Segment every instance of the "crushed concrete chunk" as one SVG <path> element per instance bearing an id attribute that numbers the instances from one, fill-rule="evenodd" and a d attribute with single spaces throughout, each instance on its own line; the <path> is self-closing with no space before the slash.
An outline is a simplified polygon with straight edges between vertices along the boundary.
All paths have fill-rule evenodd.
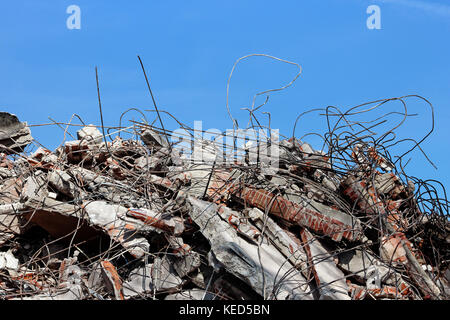
<path id="1" fill-rule="evenodd" d="M 113 239 L 117 241 L 133 255 L 138 258 L 142 257 L 149 249 L 149 245 L 148 241 L 137 233 L 136 226 L 125 222 L 122 218 L 127 214 L 127 209 L 119 205 L 114 205 L 101 201 L 94 201 L 92 202 L 86 202 L 84 208 L 88 215 L 90 223 L 101 228 Z"/>
<path id="2" fill-rule="evenodd" d="M 182 283 L 182 280 L 178 277 L 169 260 L 165 257 L 161 258 L 157 257 L 153 264 L 148 264 L 144 267 L 138 268 L 132 271 L 127 281 L 123 283 L 123 292 L 125 297 L 132 297 L 144 294 L 148 294 L 164 292 L 168 292 L 179 287 Z"/>
<path id="3" fill-rule="evenodd" d="M 169 146 L 167 139 L 153 130 L 149 128 L 146 128 L 141 134 L 141 138 L 144 143 L 145 144 L 150 148 L 155 147 L 157 147 L 162 148 L 160 147 L 168 148 Z"/>
<path id="4" fill-rule="evenodd" d="M 175 259 L 173 266 L 178 275 L 182 278 L 184 277 L 195 270 L 200 267 L 201 263 L 200 255 L 196 252 L 189 252 L 189 253 L 180 257 Z"/>
<path id="5" fill-rule="evenodd" d="M 48 175 L 48 180 L 51 186 L 53 187 L 65 195 L 74 198 L 80 193 L 77 186 L 72 182 L 72 178 L 69 174 L 64 171 L 60 170 L 52 170 Z"/>
<path id="6" fill-rule="evenodd" d="M 102 142 L 103 138 L 103 136 L 101 132 L 93 125 L 88 125 L 77 131 L 77 134 L 78 140 L 84 140 L 91 144 L 98 144 Z"/>
<path id="7" fill-rule="evenodd" d="M 27 126 L 27 122 L 20 122 L 17 117 L 18 116 L 5 112 L 0 112 L 0 151 L 8 154 L 14 151 L 23 151 L 23 149 L 33 141 L 30 130 Z"/>
<path id="8" fill-rule="evenodd" d="M 19 260 L 10 252 L 12 251 L 9 251 L 5 252 L 0 252 L 0 270 L 4 270 L 6 269 L 10 274 L 15 275 L 16 275 L 19 267 Z"/>

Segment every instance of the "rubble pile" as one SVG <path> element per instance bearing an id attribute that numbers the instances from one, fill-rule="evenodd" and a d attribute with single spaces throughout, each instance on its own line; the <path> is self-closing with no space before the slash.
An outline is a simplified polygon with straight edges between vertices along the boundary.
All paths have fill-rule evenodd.
<path id="1" fill-rule="evenodd" d="M 181 153 L 170 140 L 169 133 L 146 123 L 134 123 L 131 129 L 136 133 L 136 138 L 124 139 L 119 135 L 109 140 L 95 125 L 83 126 L 78 130 L 76 139 L 64 142 L 52 152 L 31 139 L 30 128 L 11 114 L 0 113 L 0 299 L 49 300 L 80 299 L 102 300 L 155 299 L 180 300 L 267 299 L 271 300 L 364 299 L 449 299 L 450 290 L 448 206 L 446 200 L 439 199 L 426 181 L 401 179 L 403 170 L 396 167 L 382 145 L 364 138 L 364 132 L 349 139 L 331 132 L 329 136 L 329 151 L 315 151 L 311 145 L 294 137 L 284 139 L 279 142 L 279 169 L 271 170 L 260 164 L 248 161 L 250 150 L 245 148 L 246 156 L 219 164 L 208 140 L 194 141 L 207 156 L 198 162 Z M 39 147 L 29 154 L 23 150 L 31 143 Z"/>

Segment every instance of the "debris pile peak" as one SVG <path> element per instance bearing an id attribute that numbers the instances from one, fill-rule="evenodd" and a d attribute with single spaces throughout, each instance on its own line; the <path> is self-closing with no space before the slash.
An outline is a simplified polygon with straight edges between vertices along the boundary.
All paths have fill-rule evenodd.
<path id="1" fill-rule="evenodd" d="M 413 300 L 449 298 L 450 291 L 448 206 L 430 192 L 426 200 L 419 189 L 428 186 L 420 181 L 405 180 L 381 143 L 369 143 L 363 131 L 345 136 L 329 132 L 328 151 L 317 151 L 309 144 L 294 137 L 283 139 L 278 144 L 278 168 L 269 171 L 260 161 L 250 162 L 252 149 L 244 146 L 241 157 L 224 153 L 233 160 L 218 163 L 214 154 L 199 161 L 181 152 L 171 140 L 169 132 L 148 124 L 135 122 L 128 128 L 136 138 L 124 139 L 119 136 L 109 139 L 95 125 L 82 126 L 77 132 L 77 140 L 64 141 L 61 146 L 52 151 L 40 146 L 33 140 L 29 126 L 10 114 L 1 112 L 0 119 L 0 299 L 49 300 L 126 300 L 130 299 L 207 300 L 247 299 L 296 300 L 334 299 L 339 300 L 382 299 Z M 212 141 L 191 135 L 191 139 L 203 153 L 210 154 Z M 254 144 L 260 148 L 265 143 L 255 139 Z M 39 146 L 32 152 L 25 152 L 33 145 Z"/>

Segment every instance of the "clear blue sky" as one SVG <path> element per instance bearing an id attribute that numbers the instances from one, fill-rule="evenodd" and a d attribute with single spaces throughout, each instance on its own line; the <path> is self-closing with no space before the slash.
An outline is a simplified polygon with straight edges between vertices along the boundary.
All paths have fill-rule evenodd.
<path id="1" fill-rule="evenodd" d="M 58 1 L 52 0 L 18 0 L 0 2 L 0 109 L 17 114 L 20 119 L 31 124 L 49 123 L 48 117 L 60 121 L 68 121 L 73 113 L 80 115 L 87 123 L 100 124 L 97 102 L 94 67 L 99 66 L 102 98 L 106 125 L 117 125 L 121 112 L 131 107 L 150 108 L 151 103 L 136 55 L 140 54 L 149 73 L 153 90 L 160 108 L 171 112 L 185 123 L 192 126 L 195 120 L 202 120 L 205 128 L 230 129 L 231 124 L 226 111 L 226 82 L 234 60 L 249 53 L 265 53 L 299 63 L 303 68 L 303 73 L 294 85 L 281 93 L 274 94 L 264 111 L 272 112 L 272 127 L 279 128 L 282 133 L 289 134 L 296 116 L 307 109 L 333 105 L 344 109 L 367 101 L 416 94 L 426 97 L 435 105 L 436 129 L 423 147 L 439 169 L 434 169 L 419 152 L 412 153 L 413 159 L 407 168 L 407 173 L 426 179 L 438 179 L 450 187 L 448 158 L 450 145 L 450 3 L 445 0 L 402 0 L 244 1 L 115 1 L 85 0 Z M 230 101 L 234 116 L 243 123 L 247 117 L 238 109 L 249 104 L 255 92 L 283 85 L 295 75 L 295 68 L 260 58 L 255 58 L 239 66 L 232 81 Z M 401 132 L 403 137 L 421 138 L 430 127 L 429 113 L 426 105 L 411 103 L 411 112 L 418 112 L 421 116 L 407 123 Z M 55 128 L 33 128 L 33 136 L 48 148 L 55 148 L 62 139 L 62 129 Z M 381 7 L 381 30 L 369 30 L 366 26 L 366 9 L 371 3 Z M 71 3 L 81 7 L 81 30 L 70 30 L 66 28 L 67 8 Z M 309 116 L 297 128 L 299 135 L 312 130 L 320 131 L 325 125 L 317 116 Z M 140 119 L 136 113 L 126 117 Z"/>

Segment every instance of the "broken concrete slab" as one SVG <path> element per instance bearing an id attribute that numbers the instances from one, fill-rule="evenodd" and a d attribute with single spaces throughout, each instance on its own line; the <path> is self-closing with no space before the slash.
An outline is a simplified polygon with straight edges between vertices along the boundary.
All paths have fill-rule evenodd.
<path id="1" fill-rule="evenodd" d="M 21 191 L 20 200 L 21 202 L 25 202 L 32 199 L 40 199 L 45 198 L 48 194 L 48 189 L 46 188 L 47 180 L 47 174 L 41 170 L 36 170 L 34 174 L 25 180 Z"/>
<path id="2" fill-rule="evenodd" d="M 11 250 L 6 251 L 8 252 L 0 252 L 0 270 L 5 270 L 12 276 L 17 276 L 17 272 L 19 268 L 19 260 L 12 254 Z"/>
<path id="3" fill-rule="evenodd" d="M 267 215 L 266 215 L 260 210 L 256 208 L 251 208 L 248 213 L 249 217 L 263 234 L 297 269 L 302 271 L 307 269 L 307 257 L 302 246 L 294 240 Z"/>
<path id="4" fill-rule="evenodd" d="M 76 240 L 87 239 L 98 236 L 98 232 L 90 226 L 88 222 L 82 216 L 82 209 L 75 205 L 55 200 L 48 197 L 42 198 L 29 198 L 24 204 L 25 210 L 20 214 L 25 224 L 31 222 L 39 226 L 56 238 L 74 236 Z"/>
<path id="5" fill-rule="evenodd" d="M 15 152 L 20 152 L 33 141 L 30 130 L 26 122 L 20 122 L 16 115 L 5 112 L 0 112 L 0 152 L 8 154 Z"/>
<path id="6" fill-rule="evenodd" d="M 69 197 L 74 198 L 78 196 L 81 192 L 74 182 L 72 177 L 65 171 L 55 169 L 51 171 L 48 175 L 48 181 L 50 185 L 60 192 Z"/>
<path id="7" fill-rule="evenodd" d="M 18 202 L 15 203 L 0 205 L 0 246 L 2 245 L 15 236 L 21 233 L 21 224 L 19 218 L 21 211 L 25 210 L 24 204 Z"/>
<path id="8" fill-rule="evenodd" d="M 149 128 L 145 128 L 140 134 L 141 138 L 145 145 L 151 149 L 154 148 L 160 148 L 162 147 L 167 148 L 171 147 L 167 139 L 155 131 Z"/>
<path id="9" fill-rule="evenodd" d="M 85 141 L 89 143 L 87 144 L 98 144 L 102 142 L 103 138 L 103 137 L 102 133 L 98 130 L 96 126 L 90 124 L 90 125 L 86 126 L 81 129 L 77 131 L 77 136 L 78 140 Z"/>
<path id="10" fill-rule="evenodd" d="M 123 292 L 125 297 L 134 297 L 148 294 L 152 295 L 164 292 L 170 292 L 176 289 L 182 285 L 182 280 L 177 275 L 172 265 L 166 256 L 162 258 L 157 257 L 152 264 L 148 264 L 145 266 L 133 270 L 127 280 L 123 284 Z"/>
<path id="11" fill-rule="evenodd" d="M 115 204 L 109 204 L 103 201 L 84 202 L 84 209 L 88 215 L 90 223 L 103 229 L 111 238 L 120 243 L 129 253 L 138 258 L 139 258 L 149 251 L 149 244 L 147 240 L 139 235 L 134 224 L 127 223 L 122 219 L 128 211 L 126 208 Z"/>
<path id="12" fill-rule="evenodd" d="M 315 270 L 317 284 L 320 295 L 320 299 L 331 300 L 350 300 L 348 293 L 349 289 L 345 280 L 345 276 L 341 270 L 339 270 L 334 260 L 333 254 L 323 246 L 315 236 L 304 228 L 304 233 L 306 240 L 312 259 L 312 263 Z"/>
<path id="13" fill-rule="evenodd" d="M 367 250 L 361 249 L 345 250 L 337 255 L 338 262 L 338 266 L 355 277 L 358 277 L 363 284 L 364 282 L 369 289 L 372 286 L 380 288 L 382 283 L 389 285 L 403 285 L 407 288 L 407 284 L 404 281 L 401 276 L 393 267 L 389 267 L 389 265 L 384 263 L 373 254 Z"/>
<path id="14" fill-rule="evenodd" d="M 138 158 L 135 162 L 135 166 L 140 170 L 146 170 L 146 171 L 155 169 L 161 164 L 162 160 L 152 155 L 152 156 L 146 155 L 148 156 L 143 156 Z"/>
<path id="15" fill-rule="evenodd" d="M 183 278 L 184 277 L 191 273 L 195 270 L 200 267 L 201 263 L 201 259 L 200 254 L 194 251 L 192 251 L 180 257 L 176 257 L 173 262 L 173 266 L 179 277 Z"/>
<path id="16" fill-rule="evenodd" d="M 307 300 L 312 299 L 312 295 L 308 285 L 302 275 L 290 264 L 288 260 L 272 246 L 265 244 L 258 245 L 252 244 L 238 237 L 234 229 L 217 214 L 218 209 L 217 205 L 189 197 L 189 201 L 193 207 L 192 211 L 190 214 L 194 222 L 199 226 L 202 233 L 211 243 L 211 248 L 215 258 L 222 264 L 225 269 L 253 287 L 255 291 L 268 299 L 303 299 Z M 264 264 L 260 263 L 264 260 Z"/>

